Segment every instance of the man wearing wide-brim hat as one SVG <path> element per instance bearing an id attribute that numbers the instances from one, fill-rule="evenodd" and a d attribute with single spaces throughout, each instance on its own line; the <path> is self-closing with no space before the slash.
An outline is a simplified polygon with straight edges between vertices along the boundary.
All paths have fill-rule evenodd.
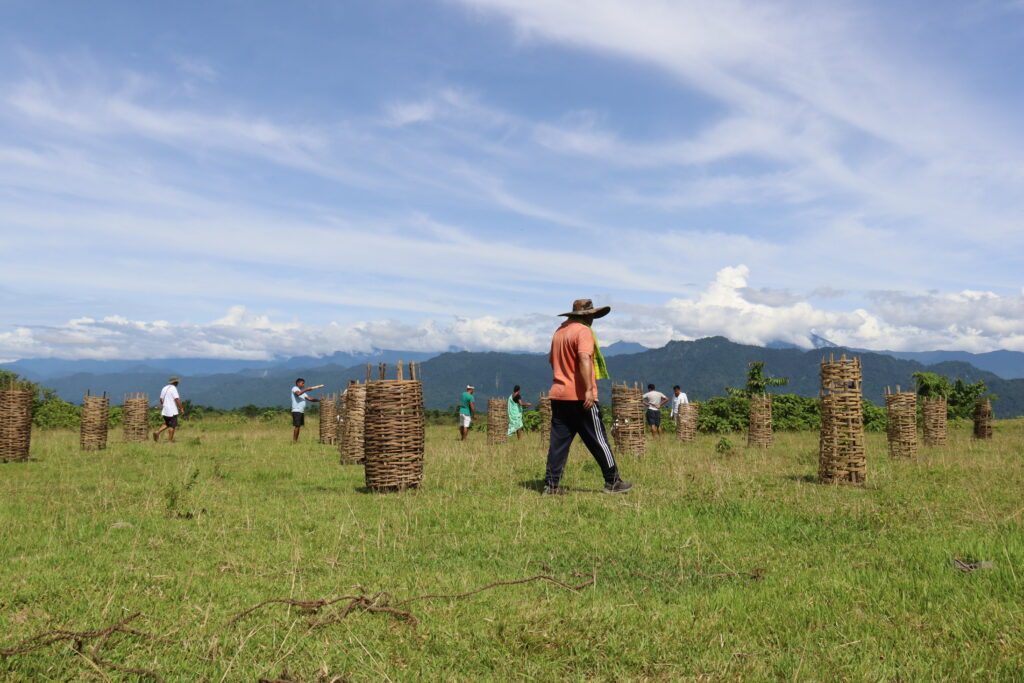
<path id="1" fill-rule="evenodd" d="M 185 413 L 179 395 L 177 386 L 181 380 L 176 376 L 168 378 L 168 383 L 163 388 L 160 393 L 161 414 L 165 424 L 152 434 L 154 441 L 158 441 L 160 434 L 166 430 L 168 431 L 168 442 L 173 444 L 175 431 L 178 425 L 178 417 Z"/>
<path id="2" fill-rule="evenodd" d="M 597 378 L 608 378 L 603 357 L 591 326 L 594 319 L 603 317 L 610 312 L 610 306 L 595 308 L 590 298 L 575 300 L 571 312 L 559 314 L 568 318 L 555 332 L 552 339 L 549 360 L 553 374 L 553 383 L 550 392 L 552 415 L 544 494 L 549 495 L 566 493 L 560 483 L 572 441 L 578 433 L 600 467 L 605 481 L 604 491 L 608 493 L 624 493 L 633 486 L 620 478 L 617 466 L 606 436 L 598 400 Z"/>

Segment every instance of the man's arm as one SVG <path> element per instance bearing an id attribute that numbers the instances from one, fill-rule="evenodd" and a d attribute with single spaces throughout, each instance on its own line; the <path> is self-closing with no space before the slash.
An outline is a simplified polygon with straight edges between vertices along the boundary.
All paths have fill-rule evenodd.
<path id="1" fill-rule="evenodd" d="M 588 410 L 597 402 L 597 390 L 594 379 L 593 359 L 592 354 L 586 353 L 578 353 L 578 369 L 583 375 L 586 392 L 583 404 L 583 407 Z"/>
<path id="2" fill-rule="evenodd" d="M 174 398 L 179 413 L 183 416 L 185 411 L 184 410 L 182 403 L 179 397 Z"/>
<path id="3" fill-rule="evenodd" d="M 475 404 L 475 398 L 474 398 L 469 401 L 469 407 L 471 412 L 471 416 L 474 418 L 476 417 Z"/>
<path id="4" fill-rule="evenodd" d="M 663 396 L 663 398 L 661 402 L 658 407 L 659 409 L 663 406 L 669 402 L 669 400 L 667 397 Z"/>

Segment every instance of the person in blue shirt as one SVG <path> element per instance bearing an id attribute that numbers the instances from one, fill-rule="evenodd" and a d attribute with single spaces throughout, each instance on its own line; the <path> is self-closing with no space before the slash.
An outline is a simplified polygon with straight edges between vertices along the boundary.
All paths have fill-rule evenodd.
<path id="1" fill-rule="evenodd" d="M 321 399 L 312 397 L 306 395 L 311 389 L 305 389 L 305 380 L 302 378 L 297 378 L 291 392 L 291 409 L 293 428 L 293 443 L 298 441 L 301 428 L 304 424 L 304 412 L 308 402 L 319 402 Z"/>
<path id="2" fill-rule="evenodd" d="M 471 385 L 467 385 L 466 389 L 461 396 L 459 410 L 459 424 L 460 440 L 465 441 L 469 428 L 475 415 L 475 401 L 474 394 L 475 388 Z"/>

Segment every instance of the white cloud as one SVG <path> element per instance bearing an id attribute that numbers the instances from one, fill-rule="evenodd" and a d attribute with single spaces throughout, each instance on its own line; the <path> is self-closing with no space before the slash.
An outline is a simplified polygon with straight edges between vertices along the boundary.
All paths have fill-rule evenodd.
<path id="1" fill-rule="evenodd" d="M 387 320 L 357 322 L 349 325 L 334 323 L 311 325 L 295 320 L 276 320 L 266 315 L 251 314 L 242 306 L 234 306 L 222 317 L 204 324 L 130 320 L 120 316 L 110 316 L 102 319 L 78 318 L 61 325 L 42 328 L 19 328 L 0 335 L 0 358 L 44 358 L 134 359 L 184 357 L 267 360 L 280 356 L 328 355 L 336 351 L 369 351 L 377 347 L 416 351 L 443 351 L 452 346 L 474 350 L 495 350 L 504 351 L 539 350 L 545 341 L 538 333 L 513 326 L 494 317 L 456 318 L 446 323 L 427 318 L 416 324 Z"/>
<path id="2" fill-rule="evenodd" d="M 780 340 L 810 348 L 812 332 L 845 346 L 886 350 L 960 349 L 978 352 L 999 349 L 1024 350 L 1024 296 L 974 291 L 914 294 L 891 292 L 874 293 L 872 307 L 850 311 L 830 311 L 817 308 L 790 291 L 749 287 L 749 268 L 742 265 L 722 269 L 711 283 L 691 297 L 673 297 L 658 307 L 612 301 L 613 313 L 595 326 L 604 345 L 625 339 L 656 348 L 672 340 L 721 335 L 742 343 L 760 345 Z M 130 320 L 122 316 L 73 319 L 59 326 L 22 327 L 0 334 L 0 358 L 56 357 L 60 358 L 125 359 L 192 357 L 264 360 L 280 356 L 327 355 L 337 351 L 367 351 L 376 348 L 417 351 L 442 351 L 451 347 L 503 351 L 544 351 L 559 320 L 554 315 L 429 317 L 412 324 L 388 319 L 318 325 L 252 313 L 243 306 L 233 306 L 221 317 L 205 323 Z"/>

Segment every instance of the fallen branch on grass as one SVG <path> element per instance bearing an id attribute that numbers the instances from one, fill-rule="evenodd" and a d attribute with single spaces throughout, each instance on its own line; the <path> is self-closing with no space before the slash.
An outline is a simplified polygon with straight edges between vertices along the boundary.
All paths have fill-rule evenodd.
<path id="1" fill-rule="evenodd" d="M 596 584 L 596 572 L 592 572 L 589 580 L 577 585 L 572 585 L 545 574 L 540 574 L 522 579 L 507 581 L 498 581 L 467 592 L 448 594 L 426 594 L 395 601 L 391 593 L 384 591 L 373 594 L 348 595 L 329 599 L 311 600 L 295 600 L 288 598 L 275 598 L 266 600 L 235 615 L 226 624 L 230 626 L 246 616 L 269 604 L 280 603 L 317 613 L 322 609 L 342 602 L 347 603 L 336 613 L 322 620 L 310 622 L 310 628 L 317 628 L 339 622 L 354 611 L 359 610 L 375 613 L 387 613 L 414 626 L 420 622 L 412 613 L 399 607 L 419 600 L 436 599 L 458 599 L 471 596 L 496 587 L 522 584 L 538 581 L 546 581 L 570 590 L 575 591 Z"/>
<path id="2" fill-rule="evenodd" d="M 123 672 L 147 676 L 162 683 L 164 679 L 155 672 L 150 670 L 119 665 L 103 659 L 99 652 L 113 633 L 129 634 L 153 640 L 163 640 L 151 634 L 128 628 L 127 624 L 139 617 L 141 613 L 136 612 L 112 625 L 99 629 L 84 631 L 73 631 L 62 629 L 57 629 L 38 634 L 20 642 L 10 649 L 0 649 L 0 656 L 8 657 L 26 653 L 63 641 L 72 640 L 75 651 L 83 655 L 95 665 L 109 668 Z M 83 650 L 83 641 L 94 639 L 98 639 L 90 650 Z"/>

